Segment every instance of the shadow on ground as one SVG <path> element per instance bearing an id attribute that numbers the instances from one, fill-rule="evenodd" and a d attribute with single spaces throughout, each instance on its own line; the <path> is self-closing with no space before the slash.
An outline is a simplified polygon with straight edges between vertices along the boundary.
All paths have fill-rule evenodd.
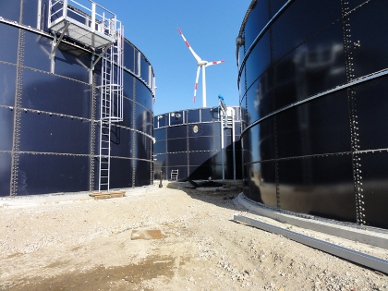
<path id="1" fill-rule="evenodd" d="M 194 181 L 194 183 L 190 182 L 169 182 L 166 186 L 166 188 L 174 189 L 178 189 L 183 191 L 187 193 L 191 198 L 216 205 L 222 207 L 235 210 L 243 208 L 243 206 L 234 203 L 234 199 L 243 191 L 242 182 L 240 181 L 227 181 Z"/>

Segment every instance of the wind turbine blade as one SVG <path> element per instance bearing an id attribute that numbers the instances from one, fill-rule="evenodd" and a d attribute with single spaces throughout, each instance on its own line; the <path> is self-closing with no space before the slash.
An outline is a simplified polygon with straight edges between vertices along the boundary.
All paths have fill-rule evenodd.
<path id="1" fill-rule="evenodd" d="M 198 62 L 202 61 L 201 59 L 194 51 L 191 47 L 189 43 L 184 36 L 181 30 L 180 29 L 179 27 L 178 30 L 186 45 L 189 49 L 192 54 L 196 60 Z"/>
<path id="2" fill-rule="evenodd" d="M 208 66 L 220 64 L 226 62 L 223 60 L 219 61 L 208 62 L 205 66 L 207 67 Z"/>
<path id="3" fill-rule="evenodd" d="M 195 104 L 196 101 L 196 96 L 198 87 L 198 83 L 199 79 L 200 69 L 202 67 L 198 66 L 197 71 L 195 84 L 194 89 L 194 95 L 193 100 Z"/>

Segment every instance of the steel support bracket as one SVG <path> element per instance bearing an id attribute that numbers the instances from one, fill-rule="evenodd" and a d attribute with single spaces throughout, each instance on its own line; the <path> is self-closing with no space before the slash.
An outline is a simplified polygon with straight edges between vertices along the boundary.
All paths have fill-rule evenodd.
<path id="1" fill-rule="evenodd" d="M 92 63 L 92 66 L 91 70 L 94 70 L 95 65 L 97 64 L 100 59 L 104 56 L 107 51 L 113 44 L 114 43 L 109 43 L 108 45 L 104 46 L 104 47 L 101 53 L 99 54 L 97 59 Z"/>
<path id="2" fill-rule="evenodd" d="M 68 22 L 66 22 L 65 27 L 58 40 L 55 34 L 54 37 L 53 43 L 54 45 L 51 51 L 50 58 L 51 59 L 53 59 L 55 57 L 55 53 L 64 36 L 68 33 L 68 29 L 70 25 L 70 23 Z"/>

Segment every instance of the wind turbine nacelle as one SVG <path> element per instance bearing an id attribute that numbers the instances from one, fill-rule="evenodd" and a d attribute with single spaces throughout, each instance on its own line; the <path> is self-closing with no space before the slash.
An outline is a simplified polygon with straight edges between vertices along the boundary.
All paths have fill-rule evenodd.
<path id="1" fill-rule="evenodd" d="M 198 81 L 201 69 L 202 69 L 202 99 L 203 107 L 206 107 L 206 87 L 205 72 L 205 68 L 208 66 L 216 65 L 225 62 L 223 61 L 217 61 L 209 62 L 201 59 L 194 51 L 191 47 L 189 43 L 184 36 L 181 30 L 178 27 L 178 31 L 186 45 L 197 62 L 198 67 L 197 70 L 196 79 L 194 87 L 194 103 L 196 99 L 197 90 L 198 86 Z"/>

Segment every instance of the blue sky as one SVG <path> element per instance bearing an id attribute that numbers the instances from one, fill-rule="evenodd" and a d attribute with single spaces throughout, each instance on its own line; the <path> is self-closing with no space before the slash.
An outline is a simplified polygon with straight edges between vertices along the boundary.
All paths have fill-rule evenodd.
<path id="1" fill-rule="evenodd" d="M 125 27 L 125 37 L 140 49 L 152 64 L 156 77 L 156 101 L 153 108 L 155 115 L 162 113 L 186 109 L 202 107 L 202 86 L 200 77 L 196 103 L 193 103 L 193 96 L 197 65 L 196 61 L 184 43 L 177 29 L 179 27 L 195 52 L 203 59 L 209 61 L 225 60 L 225 63 L 208 67 L 206 69 L 207 107 L 218 106 L 218 94 L 222 94 L 227 105 L 238 105 L 236 50 L 235 40 L 239 31 L 241 24 L 251 0 L 203 0 L 189 1 L 167 0 L 94 0 L 99 4 L 116 14 Z"/>

